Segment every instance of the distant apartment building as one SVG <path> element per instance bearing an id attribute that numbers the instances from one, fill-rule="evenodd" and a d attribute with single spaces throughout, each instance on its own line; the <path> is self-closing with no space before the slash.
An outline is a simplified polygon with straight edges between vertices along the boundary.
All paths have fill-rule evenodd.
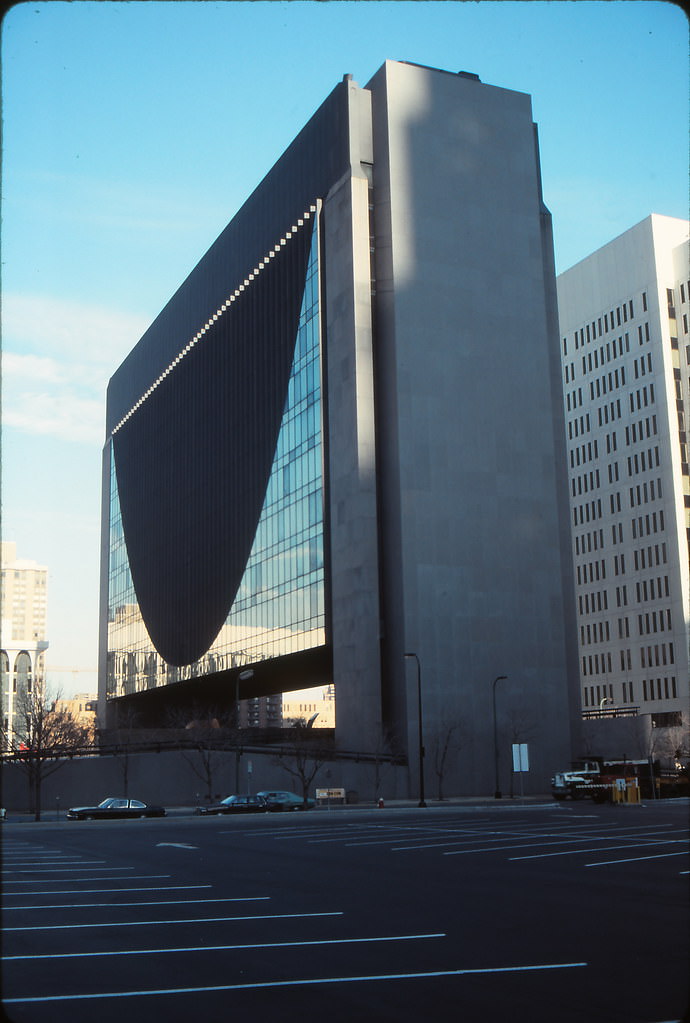
<path id="1" fill-rule="evenodd" d="M 282 694 L 276 694 L 267 696 L 253 697 L 239 702 L 239 728 L 281 728 L 283 723 L 282 702 Z"/>
<path id="2" fill-rule="evenodd" d="M 15 542 L 1 542 L 2 577 L 1 604 L 2 630 L 0 656 L 2 735 L 3 747 L 7 748 L 20 724 L 18 718 L 22 694 L 31 692 L 35 685 L 43 683 L 45 676 L 44 654 L 48 646 L 46 639 L 47 595 L 47 568 L 31 560 L 17 558 Z"/>
<path id="3" fill-rule="evenodd" d="M 87 694 L 76 694 L 72 697 L 60 698 L 54 701 L 53 709 L 59 711 L 63 710 L 68 712 L 77 723 L 95 729 L 97 720 L 98 698 L 96 694 Z"/>
<path id="4" fill-rule="evenodd" d="M 579 648 L 580 693 L 583 716 L 649 715 L 652 726 L 688 726 L 690 587 L 689 581 L 690 493 L 687 422 L 690 405 L 690 272 L 687 221 L 652 215 L 557 277 Z"/>
<path id="5" fill-rule="evenodd" d="M 335 688 L 332 684 L 325 687 L 297 692 L 283 694 L 282 709 L 284 722 L 287 723 L 296 719 L 302 719 L 308 721 L 313 718 L 313 728 L 335 728 Z"/>

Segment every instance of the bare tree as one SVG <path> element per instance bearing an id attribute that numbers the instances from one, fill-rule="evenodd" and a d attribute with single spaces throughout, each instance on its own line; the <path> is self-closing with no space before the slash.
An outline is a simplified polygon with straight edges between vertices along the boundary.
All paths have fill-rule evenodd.
<path id="1" fill-rule="evenodd" d="M 34 812 L 36 822 L 41 819 L 41 792 L 43 780 L 64 765 L 69 757 L 92 744 L 89 726 L 78 722 L 67 709 L 58 707 L 59 693 L 52 699 L 43 685 L 35 685 L 31 692 L 25 691 L 18 698 L 16 725 L 10 740 L 10 748 L 17 756 L 17 762 L 26 775 L 28 780 L 30 807 Z"/>
<path id="2" fill-rule="evenodd" d="M 376 800 L 382 797 L 382 782 L 384 775 L 390 767 L 392 753 L 396 746 L 395 735 L 392 731 L 386 729 L 380 732 L 377 742 L 374 749 L 373 771 L 374 779 L 374 796 Z"/>
<path id="3" fill-rule="evenodd" d="M 273 760 L 288 773 L 299 780 L 304 806 L 307 806 L 308 795 L 309 789 L 316 775 L 328 758 L 324 751 L 320 749 L 314 740 L 314 731 L 310 728 L 311 723 L 302 718 L 297 718 L 292 721 L 289 732 L 291 740 L 287 743 L 288 751 Z"/>
<path id="4" fill-rule="evenodd" d="M 466 733 L 463 726 L 459 721 L 447 723 L 441 727 L 433 737 L 431 743 L 431 749 L 433 765 L 437 780 L 437 799 L 442 802 L 445 798 L 443 787 L 444 781 L 451 759 L 464 747 L 466 740 Z"/>
<path id="5" fill-rule="evenodd" d="M 194 773 L 203 783 L 206 797 L 209 802 L 213 799 L 214 781 L 220 761 L 218 754 L 233 749 L 240 755 L 239 732 L 235 720 L 235 711 L 222 708 L 192 709 L 191 715 L 186 712 L 173 712 L 169 717 L 170 726 L 184 729 L 186 739 L 193 744 L 193 749 L 183 751 L 182 756 Z"/>

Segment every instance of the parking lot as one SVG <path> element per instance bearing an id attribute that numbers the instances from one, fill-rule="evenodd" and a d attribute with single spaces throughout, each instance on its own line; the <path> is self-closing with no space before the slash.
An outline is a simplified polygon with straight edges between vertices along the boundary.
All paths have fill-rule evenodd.
<path id="1" fill-rule="evenodd" d="M 212 1023 L 240 1012 L 256 1020 L 304 1018 L 308 1013 L 338 1021 L 495 1021 L 508 1019 L 533 1023 L 659 1023 L 682 1019 L 687 1007 L 688 921 L 688 800 L 677 800 L 631 806 L 514 803 L 365 810 L 347 808 L 238 818 L 171 815 L 162 820 L 4 823 L 2 986 L 7 1016 L 18 1023 L 48 1018 L 54 1023 L 149 1019 L 152 1014 L 175 1023 L 196 1014 Z"/>

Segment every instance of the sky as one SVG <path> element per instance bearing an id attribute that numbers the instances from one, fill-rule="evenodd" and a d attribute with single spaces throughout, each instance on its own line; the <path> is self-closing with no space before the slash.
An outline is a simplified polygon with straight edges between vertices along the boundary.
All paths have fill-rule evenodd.
<path id="1" fill-rule="evenodd" d="M 566 269 L 650 214 L 688 217 L 688 23 L 680 6 L 643 0 L 521 2 L 481 0 L 295 0 L 132 2 L 49 1 L 17 4 L 2 21 L 2 539 L 17 543 L 17 555 L 48 567 L 48 682 L 66 694 L 96 691 L 100 540 L 101 460 L 107 379 L 322 101 L 347 72 L 363 87 L 386 59 L 406 60 L 447 70 L 475 72 L 483 82 L 530 94 L 539 132 L 544 198 L 552 213 L 557 273 Z"/>

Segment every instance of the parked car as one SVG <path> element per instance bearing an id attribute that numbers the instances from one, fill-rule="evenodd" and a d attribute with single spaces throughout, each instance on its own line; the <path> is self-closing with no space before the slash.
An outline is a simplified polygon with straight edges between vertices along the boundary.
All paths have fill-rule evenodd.
<path id="1" fill-rule="evenodd" d="M 197 806 L 196 813 L 202 815 L 241 813 L 266 812 L 267 806 L 264 799 L 257 795 L 231 795 L 217 803 L 206 806 Z"/>
<path id="2" fill-rule="evenodd" d="M 66 814 L 67 819 L 74 820 L 99 819 L 122 819 L 163 817 L 167 814 L 163 807 L 150 805 L 135 799 L 108 797 L 96 806 L 70 808 Z"/>
<path id="3" fill-rule="evenodd" d="M 307 799 L 306 806 L 303 798 L 292 792 L 281 790 L 274 791 L 263 791 L 257 794 L 264 799 L 269 812 L 292 811 L 298 811 L 306 809 L 312 809 L 315 805 L 315 800 L 311 798 Z"/>

